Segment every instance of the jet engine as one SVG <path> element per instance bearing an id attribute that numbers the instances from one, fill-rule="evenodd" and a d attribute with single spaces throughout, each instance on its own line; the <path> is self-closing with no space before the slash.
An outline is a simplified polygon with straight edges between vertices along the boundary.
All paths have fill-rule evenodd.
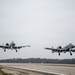
<path id="1" fill-rule="evenodd" d="M 6 43 L 6 46 L 9 46 L 9 43 Z"/>
<path id="2" fill-rule="evenodd" d="M 12 43 L 12 46 L 15 46 L 15 43 Z"/>
<path id="3" fill-rule="evenodd" d="M 74 50 L 70 50 L 73 52 L 75 52 L 75 49 L 72 49 Z"/>
<path id="4" fill-rule="evenodd" d="M 59 46 L 59 50 L 60 49 L 63 47 Z"/>

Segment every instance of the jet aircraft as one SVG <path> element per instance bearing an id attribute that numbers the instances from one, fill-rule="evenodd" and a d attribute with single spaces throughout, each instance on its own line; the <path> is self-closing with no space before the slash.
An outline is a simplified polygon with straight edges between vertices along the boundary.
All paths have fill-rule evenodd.
<path id="1" fill-rule="evenodd" d="M 17 53 L 17 49 L 23 48 L 26 47 L 30 47 L 30 45 L 24 46 L 16 46 L 16 44 L 12 41 L 10 44 L 8 43 L 5 44 L 5 47 L 4 45 L 0 45 L 0 48 L 4 49 L 4 53 L 6 50 L 7 49 L 9 49 L 14 50 L 12 49 L 16 50 Z"/>
<path id="2" fill-rule="evenodd" d="M 73 51 L 74 53 L 75 51 L 74 47 L 75 49 L 75 45 L 74 45 L 70 43 L 71 44 L 69 44 L 62 48 L 61 46 L 60 46 L 56 48 L 51 47 L 53 48 L 46 48 L 44 49 L 51 50 L 52 50 L 52 53 L 57 52 L 58 52 L 59 56 L 61 52 L 67 53 L 65 52 L 70 52 L 70 54 L 71 56 Z"/>

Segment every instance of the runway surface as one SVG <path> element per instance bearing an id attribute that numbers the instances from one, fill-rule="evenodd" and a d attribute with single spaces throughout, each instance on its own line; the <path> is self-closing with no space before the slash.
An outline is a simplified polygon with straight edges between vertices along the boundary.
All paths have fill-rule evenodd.
<path id="1" fill-rule="evenodd" d="M 75 75 L 75 65 L 73 64 L 52 64 L 38 63 L 0 63 L 0 65 L 7 66 L 8 67 L 12 67 L 16 69 L 16 68 L 21 69 L 33 71 L 37 72 L 36 71 L 38 72 L 47 73 L 55 74 L 60 75 Z M 41 75 L 39 74 L 33 74 L 36 75 Z M 47 74 L 46 73 L 46 75 L 47 75 Z M 50 74 L 48 74 L 48 75 L 49 75 Z"/>

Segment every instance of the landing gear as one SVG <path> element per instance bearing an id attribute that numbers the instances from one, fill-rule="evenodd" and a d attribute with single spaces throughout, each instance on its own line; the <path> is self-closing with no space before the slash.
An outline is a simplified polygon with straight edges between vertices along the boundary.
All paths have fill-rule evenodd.
<path id="1" fill-rule="evenodd" d="M 71 56 L 72 56 L 72 52 L 71 51 L 73 50 L 70 49 L 69 51 Z"/>
<path id="2" fill-rule="evenodd" d="M 58 55 L 60 56 L 60 51 Z"/>
<path id="3" fill-rule="evenodd" d="M 70 52 L 71 57 L 72 55 L 72 53 Z"/>
<path id="4" fill-rule="evenodd" d="M 52 52 L 53 53 L 54 53 L 53 49 Z"/>
<path id="5" fill-rule="evenodd" d="M 66 53 L 66 51 L 63 52 Z"/>
<path id="6" fill-rule="evenodd" d="M 4 52 L 6 51 L 5 49 Z"/>
<path id="7" fill-rule="evenodd" d="M 16 52 L 18 52 L 17 49 Z"/>

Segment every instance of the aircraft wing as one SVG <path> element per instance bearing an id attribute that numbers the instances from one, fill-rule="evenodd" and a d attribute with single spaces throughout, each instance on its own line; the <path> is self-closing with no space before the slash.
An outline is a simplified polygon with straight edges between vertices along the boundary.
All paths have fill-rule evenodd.
<path id="1" fill-rule="evenodd" d="M 44 48 L 48 50 L 59 51 L 59 49 L 49 48 Z"/>
<path id="2" fill-rule="evenodd" d="M 28 46 L 14 46 L 13 49 L 18 49 L 26 47 L 30 47 L 30 45 L 26 45 Z"/>
<path id="3" fill-rule="evenodd" d="M 9 46 L 6 46 L 0 45 L 0 49 L 1 48 L 5 49 L 3 48 L 9 48 Z"/>

